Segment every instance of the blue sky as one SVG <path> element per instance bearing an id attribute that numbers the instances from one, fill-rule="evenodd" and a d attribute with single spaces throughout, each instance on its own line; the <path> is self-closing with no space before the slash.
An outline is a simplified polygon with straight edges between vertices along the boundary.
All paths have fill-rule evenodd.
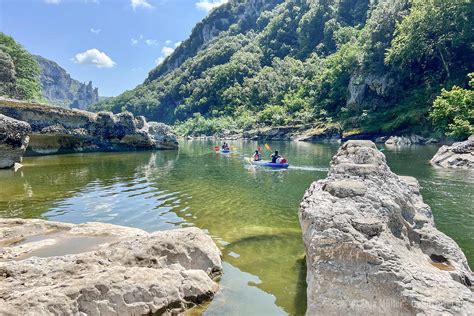
<path id="1" fill-rule="evenodd" d="M 128 89 L 132 89 L 146 78 L 148 72 L 178 45 L 189 36 L 194 25 L 205 17 L 212 8 L 227 0 L 0 0 L 0 31 L 12 36 L 29 51 L 54 61 L 67 70 L 73 78 L 82 81 L 93 81 L 94 86 L 98 86 L 100 95 L 105 96 L 115 96 Z"/>

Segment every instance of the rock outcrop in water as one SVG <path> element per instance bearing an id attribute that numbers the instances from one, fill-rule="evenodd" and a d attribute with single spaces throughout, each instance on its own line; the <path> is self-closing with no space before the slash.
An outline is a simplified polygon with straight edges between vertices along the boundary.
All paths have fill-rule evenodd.
<path id="1" fill-rule="evenodd" d="M 0 244 L 3 248 L 0 254 L 0 315 L 44 315 L 48 314 L 65 315 L 174 315 L 212 298 L 218 287 L 214 279 L 222 274 L 220 252 L 210 237 L 197 228 L 190 228 L 149 234 L 141 230 L 100 223 L 89 223 L 77 225 L 34 220 L 2 219 L 0 223 Z"/>
<path id="2" fill-rule="evenodd" d="M 466 141 L 462 142 L 455 143 L 451 146 L 442 146 L 431 160 L 432 165 L 449 168 L 474 169 L 474 135 L 471 135 Z"/>
<path id="3" fill-rule="evenodd" d="M 349 141 L 342 146 L 332 160 L 328 177 L 313 183 L 305 195 L 299 212 L 307 258 L 308 307 L 307 315 L 349 314 L 354 315 L 383 314 L 390 315 L 413 314 L 470 314 L 474 309 L 474 296 L 471 289 L 473 277 L 464 254 L 454 241 L 436 229 L 430 207 L 424 203 L 416 179 L 395 175 L 387 165 L 384 156 L 371 141 Z"/>
<path id="4" fill-rule="evenodd" d="M 0 99 L 0 113 L 17 120 L 24 121 L 31 125 L 32 131 L 28 153 L 35 154 L 49 154 L 69 152 L 110 151 L 142 150 L 153 149 L 174 149 L 178 147 L 177 139 L 170 127 L 164 124 L 153 122 L 148 122 L 142 117 L 135 117 L 131 114 L 126 112 L 115 115 L 109 112 L 94 113 L 48 106 L 43 104 L 22 102 L 14 100 Z"/>
<path id="5" fill-rule="evenodd" d="M 0 169 L 13 167 L 15 163 L 20 163 L 23 155 L 28 145 L 29 139 L 28 135 L 31 131 L 31 128 L 28 123 L 22 122 L 0 114 Z"/>

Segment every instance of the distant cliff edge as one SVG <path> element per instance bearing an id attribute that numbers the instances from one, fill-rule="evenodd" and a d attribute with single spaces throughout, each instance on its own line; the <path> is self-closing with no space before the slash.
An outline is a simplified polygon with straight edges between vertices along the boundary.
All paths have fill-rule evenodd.
<path id="1" fill-rule="evenodd" d="M 41 88 L 43 96 L 51 103 L 57 105 L 65 107 L 75 108 L 84 110 L 91 104 L 98 102 L 99 100 L 98 88 L 94 88 L 90 80 L 88 84 L 80 82 L 74 79 L 61 67 L 55 62 L 37 55 L 35 57 L 39 64 L 41 73 L 40 78 Z"/>

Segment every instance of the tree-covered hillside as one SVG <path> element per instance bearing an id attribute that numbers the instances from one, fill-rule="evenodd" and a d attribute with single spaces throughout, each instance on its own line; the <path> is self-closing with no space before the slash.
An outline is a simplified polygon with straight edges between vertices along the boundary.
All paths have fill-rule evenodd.
<path id="1" fill-rule="evenodd" d="M 183 132 L 212 134 L 223 129 L 246 129 L 257 126 L 308 123 L 337 124 L 347 131 L 360 132 L 389 132 L 410 130 L 420 132 L 433 130 L 428 113 L 433 101 L 443 88 L 451 88 L 454 84 L 466 88 L 466 75 L 474 70 L 474 4 L 471 0 L 245 0 L 233 0 L 216 9 L 194 29 L 189 39 L 161 64 L 151 71 L 145 82 L 134 89 L 95 105 L 94 110 L 106 109 L 116 112 L 126 110 L 157 120 L 178 124 Z"/>
<path id="2" fill-rule="evenodd" d="M 11 37 L 1 32 L 0 33 L 0 96 L 24 100 L 41 100 L 41 91 L 39 79 L 40 70 L 37 62 L 34 56 L 27 51 Z"/>

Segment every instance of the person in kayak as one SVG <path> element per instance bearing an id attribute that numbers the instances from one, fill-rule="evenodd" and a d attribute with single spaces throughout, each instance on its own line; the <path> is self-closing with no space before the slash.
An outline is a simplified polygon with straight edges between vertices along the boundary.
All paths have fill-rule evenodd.
<path id="1" fill-rule="evenodd" d="M 222 146 L 222 150 L 229 150 L 229 146 L 225 141 Z"/>
<path id="2" fill-rule="evenodd" d="M 271 159 L 272 163 L 278 163 L 278 159 L 282 158 L 281 157 L 279 154 L 278 150 L 277 150 L 271 155 Z"/>
<path id="3" fill-rule="evenodd" d="M 259 161 L 261 160 L 261 156 L 258 150 L 256 150 L 252 157 L 253 161 Z"/>

